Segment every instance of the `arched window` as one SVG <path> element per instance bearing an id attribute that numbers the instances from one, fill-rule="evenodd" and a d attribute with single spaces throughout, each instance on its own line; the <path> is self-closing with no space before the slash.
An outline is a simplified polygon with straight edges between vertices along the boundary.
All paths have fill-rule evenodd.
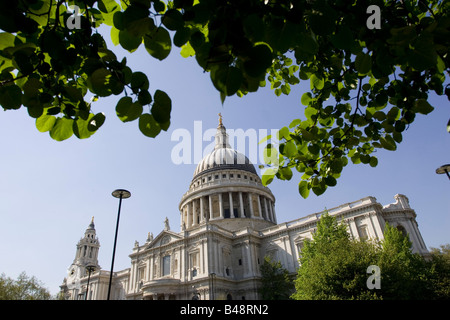
<path id="1" fill-rule="evenodd" d="M 168 255 L 163 257 L 163 264 L 162 268 L 163 270 L 162 275 L 165 276 L 170 275 L 170 255 Z"/>

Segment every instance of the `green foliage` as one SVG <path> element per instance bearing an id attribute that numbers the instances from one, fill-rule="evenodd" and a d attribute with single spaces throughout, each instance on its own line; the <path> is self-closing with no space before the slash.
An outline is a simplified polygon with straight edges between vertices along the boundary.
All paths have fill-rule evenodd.
<path id="1" fill-rule="evenodd" d="M 398 229 L 386 224 L 384 232 L 384 239 L 381 243 L 382 249 L 379 255 L 377 264 L 380 268 L 382 285 L 381 293 L 384 299 L 397 300 L 426 299 L 434 299 L 434 289 L 429 281 L 430 271 L 425 260 L 420 255 L 411 253 L 411 243 L 406 235 L 403 235 Z"/>
<path id="2" fill-rule="evenodd" d="M 12 279 L 3 274 L 0 275 L 0 300 L 49 300 L 51 296 L 48 290 L 43 287 L 42 283 L 33 276 L 31 277 L 27 276 L 25 272 L 23 272 L 18 276 L 17 280 Z"/>
<path id="3" fill-rule="evenodd" d="M 430 284 L 433 289 L 433 299 L 446 300 L 450 299 L 450 244 L 445 245 L 441 245 L 440 248 L 431 248 L 431 258 L 429 262 L 428 260 L 428 265 L 430 272 L 429 280 Z"/>
<path id="4" fill-rule="evenodd" d="M 297 277 L 294 281 L 296 291 L 291 297 L 298 300 L 321 299 L 331 300 L 338 299 L 375 299 L 394 300 L 417 299 L 449 299 L 449 275 L 450 261 L 447 255 L 435 250 L 430 261 L 420 256 L 411 252 L 411 243 L 407 236 L 403 235 L 398 229 L 386 224 L 384 232 L 384 240 L 379 242 L 351 240 L 345 232 L 345 226 L 337 224 L 336 219 L 324 213 L 318 223 L 317 230 L 311 241 L 306 241 L 302 250 Z M 373 264 L 380 268 L 381 288 L 377 289 L 369 289 L 366 282 L 369 276 L 366 269 Z"/>
<path id="5" fill-rule="evenodd" d="M 49 132 L 51 138 L 58 141 L 66 140 L 74 135 L 79 139 L 90 138 L 103 124 L 106 116 L 101 112 L 94 112 L 92 104 L 100 98 L 115 95 L 124 95 L 116 105 L 117 116 L 124 122 L 139 120 L 139 127 L 145 135 L 155 137 L 161 130 L 167 130 L 170 124 L 171 100 L 164 92 L 156 89 L 154 100 L 149 91 L 149 80 L 143 72 L 133 72 L 127 65 L 126 59 L 119 60 L 112 51 L 108 49 L 102 36 L 96 30 L 102 23 L 112 26 L 111 37 L 113 42 L 133 53 L 143 42 L 150 55 L 160 60 L 164 59 L 170 53 L 171 41 L 168 31 L 161 27 L 156 27 L 154 20 L 159 14 L 150 13 L 150 1 L 117 2 L 112 0 L 86 1 L 26 0 L 9 3 L 3 1 L 0 7 L 0 27 L 4 32 L 0 34 L 0 103 L 6 111 L 26 107 L 30 116 L 36 119 L 36 128 L 42 132 Z M 152 124 L 152 129 L 149 129 L 149 113 L 143 113 L 145 104 L 156 111 Z M 166 10 L 164 5 L 154 3 L 154 7 Z M 80 8 L 73 13 L 70 9 L 72 5 Z"/>
<path id="6" fill-rule="evenodd" d="M 263 264 L 261 264 L 260 269 L 262 278 L 261 279 L 261 286 L 259 290 L 263 300 L 285 300 L 289 299 L 290 294 L 292 290 L 292 281 L 290 280 L 289 273 L 286 269 L 283 268 L 280 261 L 273 261 L 271 257 L 265 255 Z"/>
<path id="7" fill-rule="evenodd" d="M 30 116 L 35 118 L 38 130 L 48 132 L 55 140 L 63 140 L 75 134 L 79 138 L 88 138 L 101 127 L 101 112 L 93 113 L 91 101 L 111 95 L 122 95 L 133 100 L 118 100 L 117 115 L 124 122 L 139 120 L 139 128 L 145 136 L 154 137 L 170 125 L 170 109 L 166 100 L 162 105 L 149 92 L 147 76 L 140 72 L 134 72 L 107 47 L 103 38 L 96 30 L 102 23 L 111 26 L 111 41 L 132 53 L 143 44 L 150 57 L 163 61 L 170 53 L 173 45 L 180 47 L 182 57 L 194 57 L 201 68 L 210 73 L 211 81 L 219 92 L 223 103 L 228 96 L 236 95 L 241 97 L 269 83 L 277 96 L 290 93 L 293 86 L 305 81 L 310 83 L 310 91 L 302 94 L 301 103 L 305 108 L 303 117 L 293 120 L 282 135 L 279 148 L 272 148 L 267 165 L 271 167 L 263 181 L 268 185 L 273 179 L 290 180 L 296 170 L 300 175 L 299 194 L 306 199 L 311 192 L 320 196 L 330 187 L 336 186 L 343 169 L 350 163 L 377 166 L 379 160 L 372 154 L 379 149 L 395 151 L 403 139 L 403 133 L 414 121 L 417 114 L 427 115 L 435 109 L 428 101 L 429 94 L 446 95 L 450 98 L 450 84 L 446 83 L 450 62 L 449 48 L 450 31 L 449 2 L 440 0 L 359 0 L 353 1 L 331 0 L 264 1 L 180 0 L 164 2 L 157 0 L 107 0 L 91 1 L 69 0 L 22 0 L 0 4 L 0 40 L 0 103 L 6 111 L 26 107 Z M 381 29 L 367 28 L 367 6 L 376 4 L 381 10 Z M 69 23 L 74 16 L 68 9 L 69 5 L 78 5 L 80 26 L 75 28 Z M 146 104 L 152 110 L 144 114 Z"/>
<path id="8" fill-rule="evenodd" d="M 291 297 L 297 300 L 313 300 L 322 299 L 326 300 L 345 299 L 380 299 L 379 295 L 367 288 L 366 281 L 368 276 L 366 272 L 368 266 L 374 264 L 377 250 L 370 242 L 351 241 L 344 225 L 338 223 L 334 217 L 330 216 L 325 212 L 318 221 L 317 230 L 314 235 L 312 241 L 305 241 L 301 254 L 300 265 L 295 283 L 296 292 Z"/>

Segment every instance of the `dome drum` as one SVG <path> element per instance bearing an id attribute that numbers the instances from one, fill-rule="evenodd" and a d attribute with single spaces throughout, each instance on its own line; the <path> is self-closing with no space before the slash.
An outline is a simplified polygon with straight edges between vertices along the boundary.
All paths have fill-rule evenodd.
<path id="1" fill-rule="evenodd" d="M 249 189 L 241 191 L 229 191 L 226 189 L 221 189 L 203 196 L 193 197 L 185 200 L 180 208 L 182 229 L 190 229 L 208 222 L 212 222 L 223 225 L 231 225 L 225 220 L 236 220 L 234 229 L 244 228 L 251 220 L 256 220 L 268 222 L 261 225 L 261 227 L 266 227 L 270 225 L 276 224 L 276 218 L 273 198 L 268 195 L 261 194 Z"/>

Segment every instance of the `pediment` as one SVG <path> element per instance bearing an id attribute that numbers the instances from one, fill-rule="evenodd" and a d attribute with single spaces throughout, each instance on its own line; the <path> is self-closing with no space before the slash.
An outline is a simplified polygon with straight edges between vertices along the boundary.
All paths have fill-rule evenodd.
<path id="1" fill-rule="evenodd" d="M 178 234 L 169 230 L 164 230 L 156 236 L 148 245 L 147 248 L 154 248 L 162 246 L 177 240 L 182 239 L 182 237 Z"/>

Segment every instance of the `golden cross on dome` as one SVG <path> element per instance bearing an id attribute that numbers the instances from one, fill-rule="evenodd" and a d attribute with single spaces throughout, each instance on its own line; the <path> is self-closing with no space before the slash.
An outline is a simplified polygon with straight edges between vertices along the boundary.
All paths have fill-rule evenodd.
<path id="1" fill-rule="evenodd" d="M 222 125 L 222 117 L 221 113 L 217 114 L 219 115 L 219 125 Z"/>

